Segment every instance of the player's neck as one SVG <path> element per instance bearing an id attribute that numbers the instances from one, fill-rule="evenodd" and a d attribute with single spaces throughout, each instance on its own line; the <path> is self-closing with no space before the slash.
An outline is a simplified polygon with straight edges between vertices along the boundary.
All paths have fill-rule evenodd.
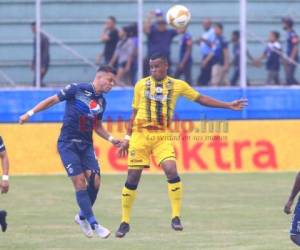
<path id="1" fill-rule="evenodd" d="M 98 86 L 94 84 L 94 82 L 91 83 L 91 84 L 94 90 L 95 94 L 100 94 L 102 92 L 100 88 L 99 86 L 98 88 Z"/>
<path id="2" fill-rule="evenodd" d="M 152 76 L 150 77 L 156 82 L 163 82 L 166 78 L 167 80 L 168 75 L 165 76 L 160 79 L 157 79 Z"/>

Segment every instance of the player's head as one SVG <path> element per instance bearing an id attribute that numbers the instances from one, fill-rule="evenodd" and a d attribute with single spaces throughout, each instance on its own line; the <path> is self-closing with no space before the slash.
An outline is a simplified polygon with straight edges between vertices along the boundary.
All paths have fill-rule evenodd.
<path id="1" fill-rule="evenodd" d="M 157 27 L 157 29 L 159 32 L 163 32 L 167 30 L 167 22 L 163 19 L 158 19 L 156 23 Z"/>
<path id="2" fill-rule="evenodd" d="M 116 24 L 116 18 L 113 16 L 109 16 L 106 21 L 106 23 L 105 23 L 107 28 L 110 29 L 114 29 Z"/>
<path id="3" fill-rule="evenodd" d="M 168 61 L 167 57 L 159 53 L 155 53 L 150 57 L 150 61 L 149 62 L 151 75 L 155 80 L 160 81 L 164 79 L 167 75 L 168 67 Z"/>
<path id="4" fill-rule="evenodd" d="M 239 41 L 240 37 L 240 32 L 238 30 L 234 30 L 232 33 L 231 40 L 234 44 L 235 43 Z"/>
<path id="5" fill-rule="evenodd" d="M 216 35 L 217 36 L 221 36 L 223 33 L 223 24 L 219 22 L 215 22 L 217 23 L 214 23 L 214 31 Z"/>
<path id="6" fill-rule="evenodd" d="M 292 18 L 290 17 L 285 17 L 283 18 L 282 19 L 283 29 L 286 30 L 288 30 L 293 28 L 294 22 Z"/>
<path id="7" fill-rule="evenodd" d="M 269 35 L 269 41 L 271 42 L 275 42 L 279 40 L 280 38 L 280 33 L 276 31 L 271 31 Z"/>
<path id="8" fill-rule="evenodd" d="M 31 28 L 33 33 L 36 33 L 36 22 L 32 22 L 31 24 Z"/>
<path id="9" fill-rule="evenodd" d="M 207 31 L 208 30 L 211 28 L 212 24 L 212 23 L 211 19 L 207 18 L 205 19 L 204 19 L 202 23 L 203 29 Z"/>
<path id="10" fill-rule="evenodd" d="M 106 93 L 110 91 L 115 84 L 116 79 L 115 78 L 116 74 L 116 70 L 112 67 L 108 65 L 103 65 L 98 68 L 93 84 L 97 92 L 102 92 Z"/>

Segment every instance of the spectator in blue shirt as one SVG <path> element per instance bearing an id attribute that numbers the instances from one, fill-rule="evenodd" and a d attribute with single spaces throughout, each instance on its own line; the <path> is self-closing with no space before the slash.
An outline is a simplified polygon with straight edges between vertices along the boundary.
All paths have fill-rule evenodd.
<path id="1" fill-rule="evenodd" d="M 177 66 L 176 71 L 174 75 L 175 78 L 179 78 L 182 74 L 184 75 L 184 79 L 187 83 L 191 84 L 192 82 L 191 78 L 192 58 L 192 38 L 191 34 L 187 32 L 187 28 L 183 28 L 178 30 L 178 32 L 183 35 L 182 36 L 180 41 L 179 54 L 179 62 Z"/>
<path id="2" fill-rule="evenodd" d="M 240 32 L 237 30 L 236 30 L 232 32 L 231 43 L 232 41 L 232 49 L 233 59 L 231 63 L 231 64 L 233 68 L 233 74 L 232 74 L 230 82 L 232 86 L 236 86 L 238 81 L 240 77 Z"/>
<path id="3" fill-rule="evenodd" d="M 118 42 L 112 58 L 109 64 L 110 66 L 117 65 L 117 74 L 116 78 L 117 82 L 117 85 L 122 86 L 131 85 L 131 68 L 133 60 L 134 52 L 134 45 L 132 41 L 129 36 L 130 31 L 128 26 L 124 26 L 126 27 L 122 27 L 119 31 L 119 36 L 120 40 Z"/>
<path id="4" fill-rule="evenodd" d="M 255 64 L 257 65 L 264 59 L 266 59 L 266 64 L 265 62 L 267 72 L 268 72 L 266 83 L 267 84 L 274 84 L 278 85 L 280 84 L 279 77 L 280 68 L 281 50 L 281 45 L 279 41 L 280 37 L 280 36 L 279 32 L 275 31 L 271 31 L 269 35 L 269 41 L 262 55 L 256 60 L 255 59 Z"/>
<path id="5" fill-rule="evenodd" d="M 212 62 L 211 60 L 207 60 L 208 55 L 212 52 L 212 43 L 215 39 L 215 34 L 214 30 L 212 26 L 212 23 L 210 19 L 205 19 L 202 23 L 202 24 L 204 31 L 205 31 L 201 37 L 198 41 L 199 43 L 200 41 L 200 50 L 202 58 L 201 63 L 201 72 L 198 78 L 197 83 L 198 85 L 207 86 L 208 86 L 209 83 L 211 78 Z"/>
<path id="6" fill-rule="evenodd" d="M 131 84 L 133 85 L 136 83 L 137 79 L 138 61 L 138 30 L 137 23 L 132 23 L 132 24 L 128 26 L 129 30 L 129 37 L 131 40 L 133 44 L 133 52 L 131 68 L 130 73 L 131 71 Z"/>
<path id="7" fill-rule="evenodd" d="M 178 35 L 178 32 L 174 29 L 169 29 L 166 22 L 161 14 L 156 12 L 150 12 L 144 25 L 144 31 L 148 39 L 147 43 L 148 49 L 147 57 L 145 61 L 144 71 L 144 75 L 147 76 L 149 75 L 149 66 L 148 64 L 150 56 L 157 53 L 161 54 L 167 57 L 169 63 L 169 67 L 171 67 L 171 57 L 170 53 L 171 49 L 171 45 L 174 37 Z"/>
<path id="8" fill-rule="evenodd" d="M 205 57 L 204 63 L 212 62 L 212 68 L 211 85 L 214 86 L 218 86 L 226 84 L 228 84 L 228 81 L 226 77 L 227 74 L 229 69 L 229 62 L 228 43 L 225 39 L 223 35 L 223 25 L 220 23 L 215 23 L 214 26 L 215 35 L 215 39 L 212 44 L 212 50 L 206 58 Z"/>
<path id="9" fill-rule="evenodd" d="M 119 32 L 117 28 L 116 27 L 116 18 L 113 16 L 109 16 L 106 21 L 104 29 L 101 35 L 100 36 L 100 41 L 104 43 L 104 50 L 102 54 L 97 59 L 98 63 L 100 63 L 102 55 L 104 58 L 104 64 L 108 64 L 112 58 L 119 40 Z"/>
<path id="10" fill-rule="evenodd" d="M 287 41 L 286 39 L 287 45 L 287 51 L 286 51 L 288 58 L 292 60 L 291 61 L 286 60 L 284 61 L 286 77 L 286 81 L 287 85 L 299 84 L 297 80 L 296 80 L 294 76 L 296 68 L 296 65 L 290 61 L 299 62 L 299 38 L 293 28 L 294 24 L 294 23 L 293 19 L 289 17 L 282 18 L 283 28 L 287 33 Z"/>

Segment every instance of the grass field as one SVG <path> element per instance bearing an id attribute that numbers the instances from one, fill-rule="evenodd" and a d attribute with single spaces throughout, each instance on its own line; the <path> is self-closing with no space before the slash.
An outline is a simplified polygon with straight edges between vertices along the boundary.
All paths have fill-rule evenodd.
<path id="1" fill-rule="evenodd" d="M 0 197 L 0 207 L 8 211 L 9 228 L 5 234 L 0 233 L 0 249 L 6 250 L 11 249 L 33 250 L 38 249 L 89 249 L 151 250 L 169 249 L 178 250 L 192 249 L 211 250 L 282 250 L 296 249 L 288 238 L 288 232 L 290 217 L 282 214 L 282 208 L 291 186 L 294 176 L 293 172 L 282 174 L 214 174 L 182 175 L 185 191 L 183 213 L 183 223 L 185 227 L 184 232 L 175 232 L 170 229 L 169 206 L 167 196 L 166 183 L 164 177 L 159 175 L 145 175 L 142 180 L 133 212 L 131 231 L 125 239 L 117 239 L 113 236 L 106 240 L 96 238 L 88 239 L 83 236 L 78 227 L 73 221 L 74 216 L 77 211 L 71 185 L 66 176 L 49 176 L 15 177 L 11 178 L 11 189 L 8 195 Z M 119 223 L 120 215 L 120 191 L 123 185 L 125 176 L 117 175 L 104 175 L 101 193 L 95 207 L 95 212 L 102 224 L 108 227 L 114 232 Z"/>

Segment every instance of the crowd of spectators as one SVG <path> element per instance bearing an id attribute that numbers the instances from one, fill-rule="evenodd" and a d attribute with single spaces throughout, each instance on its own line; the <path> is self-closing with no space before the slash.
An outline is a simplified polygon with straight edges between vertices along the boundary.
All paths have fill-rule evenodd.
<path id="1" fill-rule="evenodd" d="M 144 76 L 149 75 L 148 58 L 155 53 L 160 53 L 165 55 L 168 59 L 170 67 L 169 74 L 177 78 L 183 77 L 188 83 L 201 86 L 237 86 L 239 83 L 240 69 L 240 34 L 239 30 L 232 31 L 230 42 L 226 39 L 223 32 L 224 28 L 222 22 L 213 22 L 208 18 L 202 21 L 202 35 L 199 37 L 192 37 L 191 33 L 186 29 L 176 29 L 168 27 L 162 11 L 158 9 L 149 13 L 145 20 L 143 29 L 146 36 L 147 49 L 144 61 Z M 267 74 L 265 83 L 279 85 L 281 80 L 279 76 L 281 66 L 284 67 L 285 77 L 285 84 L 289 85 L 298 84 L 294 76 L 298 59 L 298 54 L 299 38 L 293 28 L 294 24 L 293 20 L 289 16 L 282 19 L 283 28 L 286 33 L 286 50 L 282 49 L 279 31 L 270 31 L 267 45 L 260 56 L 255 57 L 247 50 L 247 55 L 248 63 L 256 67 L 261 67 L 264 62 Z M 104 62 L 116 66 L 118 73 L 118 83 L 121 86 L 132 85 L 136 82 L 138 45 L 137 38 L 137 25 L 133 24 L 122 27 L 118 30 L 116 27 L 116 19 L 113 17 L 108 17 L 105 27 L 100 39 L 105 45 L 103 53 Z M 192 80 L 192 69 L 193 61 L 192 54 L 193 47 L 199 47 L 194 55 L 200 55 L 195 61 L 200 61 L 197 79 Z M 175 56 L 171 56 L 171 47 L 173 40 L 176 36 L 180 36 L 179 41 L 179 55 Z M 178 58 L 178 62 L 172 62 L 172 58 Z M 232 72 L 229 77 L 229 68 Z"/>
<path id="2" fill-rule="evenodd" d="M 152 54 L 157 53 L 163 54 L 168 58 L 169 64 L 169 75 L 178 78 L 182 78 L 190 84 L 202 86 L 239 86 L 240 70 L 240 34 L 239 30 L 232 31 L 230 41 L 224 36 L 224 28 L 222 22 L 214 22 L 208 18 L 203 20 L 199 29 L 199 33 L 202 32 L 201 36 L 196 37 L 189 32 L 188 28 L 176 29 L 169 27 L 165 21 L 164 14 L 160 9 L 149 12 L 145 19 L 143 29 L 146 39 L 146 49 L 144 61 L 143 74 L 145 76 L 149 75 L 149 59 Z M 255 67 L 260 67 L 265 63 L 266 75 L 265 83 L 279 85 L 279 84 L 292 85 L 299 84 L 295 77 L 295 73 L 299 58 L 299 38 L 294 29 L 294 20 L 288 16 L 282 19 L 283 28 L 286 34 L 285 44 L 287 49 L 282 48 L 279 31 L 270 31 L 268 41 L 260 56 L 253 56 L 248 49 L 247 54 L 248 63 Z M 117 21 L 115 17 L 109 16 L 106 21 L 102 32 L 100 36 L 100 40 L 104 45 L 104 50 L 97 59 L 97 63 L 105 63 L 114 66 L 117 70 L 117 82 L 119 86 L 133 86 L 137 80 L 138 58 L 138 39 L 137 24 L 133 23 L 122 27 L 117 27 Z M 41 81 L 48 70 L 49 60 L 49 42 L 46 36 L 42 33 L 41 42 L 42 63 L 41 74 Z M 172 46 L 174 38 L 179 36 L 179 44 L 178 55 L 172 55 Z M 285 74 L 285 81 L 280 82 L 280 68 L 283 67 Z M 197 79 L 192 79 L 192 69 L 198 71 L 198 75 Z M 32 65 L 33 71 L 35 67 L 35 61 L 33 58 Z M 35 25 L 33 22 L 32 27 L 33 32 L 35 35 Z M 193 54 L 192 49 L 198 49 Z M 171 60 L 175 58 L 178 58 L 175 62 Z M 192 67 L 194 63 L 198 67 Z M 201 62 L 198 64 L 193 62 Z"/>

